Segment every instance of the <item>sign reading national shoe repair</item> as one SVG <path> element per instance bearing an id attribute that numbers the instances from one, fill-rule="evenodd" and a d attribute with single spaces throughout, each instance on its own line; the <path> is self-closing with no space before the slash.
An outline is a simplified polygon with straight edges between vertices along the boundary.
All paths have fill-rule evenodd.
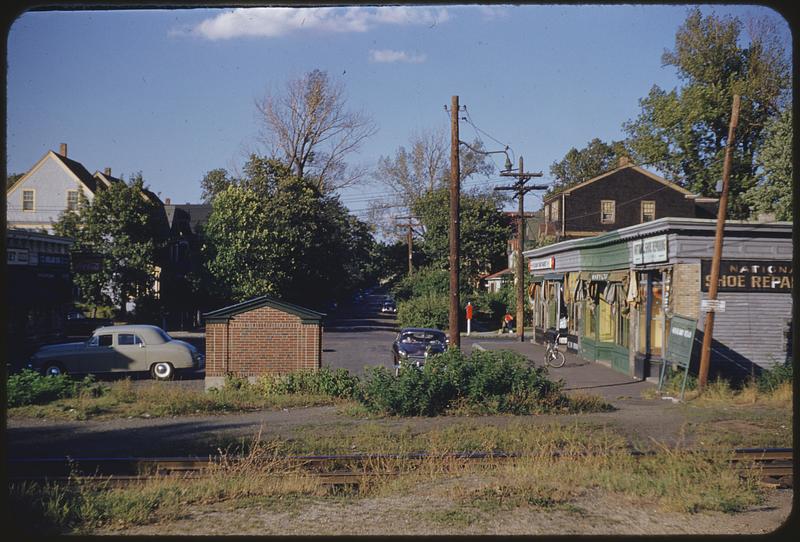
<path id="1" fill-rule="evenodd" d="M 722 260 L 720 265 L 718 291 L 725 292 L 765 292 L 790 293 L 792 289 L 792 263 L 788 261 L 738 260 Z M 710 259 L 701 259 L 701 266 L 702 278 L 701 287 L 703 292 L 708 292 L 709 288 L 712 262 Z"/>
<path id="2" fill-rule="evenodd" d="M 555 269 L 555 257 L 548 257 L 550 258 L 534 259 L 529 260 L 528 266 L 530 271 L 548 269 Z"/>

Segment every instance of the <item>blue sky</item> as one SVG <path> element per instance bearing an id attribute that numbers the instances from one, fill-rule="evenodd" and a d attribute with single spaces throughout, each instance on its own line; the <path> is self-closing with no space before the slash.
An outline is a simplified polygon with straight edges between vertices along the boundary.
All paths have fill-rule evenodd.
<path id="1" fill-rule="evenodd" d="M 344 83 L 350 107 L 368 113 L 380 129 L 349 162 L 373 168 L 380 156 L 392 155 L 417 130 L 450 128 L 443 106 L 458 94 L 488 149 L 502 148 L 486 134 L 511 147 L 515 157 L 524 156 L 526 170 L 547 172 L 572 147 L 581 148 L 594 137 L 607 141 L 623 138 L 622 124 L 639 114 L 638 102 L 654 84 L 669 89 L 679 85 L 674 68 L 661 66 L 661 54 L 674 46 L 675 33 L 686 17 L 688 5 L 560 6 L 453 6 L 303 9 L 28 12 L 15 21 L 8 34 L 7 153 L 8 173 L 24 173 L 45 153 L 67 142 L 70 157 L 83 163 L 91 172 L 111 166 L 113 175 L 142 173 L 150 188 L 174 203 L 199 202 L 201 177 L 212 168 L 235 169 L 249 152 L 260 151 L 255 100 L 314 69 L 324 70 Z M 785 49 L 792 50 L 788 24 L 774 11 L 756 5 L 702 6 L 702 12 L 745 17 L 769 16 L 778 22 Z M 380 198 L 381 188 L 368 184 L 342 193 L 342 200 L 361 218 L 370 200 Z M 470 124 L 461 122 L 461 139 L 471 141 L 477 134 Z M 508 184 L 496 176 L 472 181 L 487 186 Z M 528 210 L 540 207 L 537 195 L 525 197 Z"/>

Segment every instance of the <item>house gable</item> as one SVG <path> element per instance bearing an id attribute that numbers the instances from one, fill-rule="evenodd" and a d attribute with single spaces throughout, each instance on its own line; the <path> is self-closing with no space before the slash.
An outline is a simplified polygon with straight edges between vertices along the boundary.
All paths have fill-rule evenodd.
<path id="1" fill-rule="evenodd" d="M 205 314 L 204 316 L 206 323 L 219 323 L 226 322 L 234 316 L 260 308 L 265 307 L 269 307 L 299 317 L 302 323 L 320 323 L 326 315 L 297 305 L 278 300 L 269 296 L 264 295 L 233 305 L 216 310 Z"/>

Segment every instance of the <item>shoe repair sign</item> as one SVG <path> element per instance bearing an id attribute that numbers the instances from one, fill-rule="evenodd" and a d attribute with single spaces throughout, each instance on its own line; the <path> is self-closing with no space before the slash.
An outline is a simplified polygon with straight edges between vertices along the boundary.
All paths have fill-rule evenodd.
<path id="1" fill-rule="evenodd" d="M 765 292 L 790 293 L 792 288 L 792 263 L 788 261 L 722 260 L 720 266 L 719 274 L 718 291 L 723 292 Z M 702 279 L 701 286 L 703 292 L 709 291 L 712 262 L 710 259 L 701 259 L 701 266 Z"/>

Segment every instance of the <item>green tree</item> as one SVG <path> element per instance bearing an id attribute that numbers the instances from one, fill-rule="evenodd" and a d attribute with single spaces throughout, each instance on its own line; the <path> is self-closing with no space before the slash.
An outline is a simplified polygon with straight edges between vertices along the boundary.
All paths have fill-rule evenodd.
<path id="1" fill-rule="evenodd" d="M 6 187 L 7 189 L 14 185 L 24 174 L 14 173 L 7 175 L 7 180 Z"/>
<path id="2" fill-rule="evenodd" d="M 234 183 L 234 181 L 225 169 L 219 168 L 207 172 L 203 179 L 201 181 L 201 190 L 202 188 L 201 198 L 204 203 L 211 203 L 216 195 L 221 192 Z"/>
<path id="3" fill-rule="evenodd" d="M 550 167 L 550 172 L 555 180 L 555 186 L 549 193 L 557 192 L 616 168 L 621 157 L 627 155 L 623 142 L 613 141 L 608 144 L 595 137 L 582 149 L 571 148 L 562 160 L 553 163 Z"/>
<path id="4" fill-rule="evenodd" d="M 213 198 L 213 210 L 205 227 L 207 267 L 219 286 L 223 287 L 230 298 L 236 301 L 267 294 L 315 308 L 370 279 L 367 272 L 373 241 L 367 225 L 350 216 L 338 198 L 322 194 L 312 181 L 294 176 L 286 166 L 277 161 L 252 155 L 244 169 L 244 175 Z"/>
<path id="5" fill-rule="evenodd" d="M 760 167 L 759 183 L 745 193 L 744 199 L 751 207 L 753 214 L 766 213 L 774 213 L 776 220 L 791 220 L 793 215 L 792 210 L 793 185 L 792 178 L 793 164 L 792 159 L 793 117 L 791 108 L 787 107 L 778 118 L 771 119 L 765 129 L 766 134 L 764 143 L 760 149 L 755 162 Z"/>
<path id="6" fill-rule="evenodd" d="M 748 28 L 749 42 L 745 47 L 740 47 L 742 24 L 738 18 L 721 18 L 714 15 L 703 17 L 698 7 L 691 10 L 676 35 L 675 50 L 663 53 L 662 63 L 676 68 L 683 87 L 669 91 L 654 86 L 647 97 L 640 100 L 641 112 L 638 118 L 625 124 L 624 128 L 629 137 L 626 142 L 637 162 L 653 165 L 669 179 L 700 195 L 716 196 L 715 186 L 721 175 L 733 94 L 738 93 L 742 98 L 730 184 L 729 215 L 733 218 L 745 218 L 749 212 L 742 194 L 756 183 L 755 157 L 762 142 L 767 121 L 777 113 L 789 96 L 790 74 L 784 48 L 778 41 L 767 20 L 752 21 Z"/>
<path id="7" fill-rule="evenodd" d="M 502 199 L 494 194 L 474 192 L 461 194 L 460 207 L 461 273 L 470 284 L 476 284 L 479 276 L 491 270 L 503 266 L 510 229 L 509 219 L 502 211 Z M 417 200 L 413 208 L 415 214 L 419 216 L 425 228 L 422 250 L 429 259 L 432 265 L 441 269 L 447 269 L 449 264 L 449 191 L 443 188 L 427 193 Z"/>
<path id="8" fill-rule="evenodd" d="M 167 232 L 166 218 L 160 205 L 143 196 L 144 182 L 140 172 L 128 182 L 114 183 L 106 189 L 97 191 L 92 201 L 79 194 L 78 210 L 64 212 L 53 226 L 55 233 L 74 239 L 73 253 L 90 252 L 97 254 L 102 259 L 102 270 L 96 273 L 74 272 L 74 280 L 80 291 L 80 297 L 83 302 L 94 306 L 112 303 L 120 306 L 123 318 L 126 312 L 125 305 L 129 299 L 143 299 L 151 296 L 159 252 L 165 244 Z"/>

